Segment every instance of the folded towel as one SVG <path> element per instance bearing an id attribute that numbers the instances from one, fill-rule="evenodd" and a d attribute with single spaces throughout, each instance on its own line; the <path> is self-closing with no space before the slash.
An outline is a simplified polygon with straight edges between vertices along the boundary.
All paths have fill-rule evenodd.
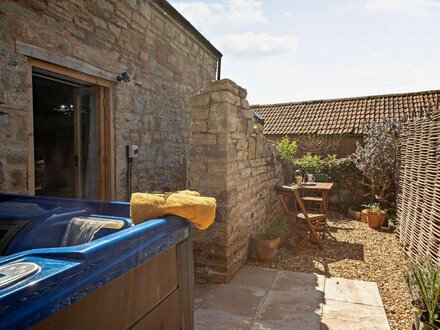
<path id="1" fill-rule="evenodd" d="M 175 215 L 186 219 L 191 222 L 199 229 L 207 229 L 213 223 L 215 216 L 216 202 L 215 198 L 207 197 L 201 197 L 198 192 L 186 190 L 174 193 L 157 194 L 145 193 L 133 193 L 131 197 L 130 213 L 133 224 L 138 224 L 145 221 L 167 215 Z"/>

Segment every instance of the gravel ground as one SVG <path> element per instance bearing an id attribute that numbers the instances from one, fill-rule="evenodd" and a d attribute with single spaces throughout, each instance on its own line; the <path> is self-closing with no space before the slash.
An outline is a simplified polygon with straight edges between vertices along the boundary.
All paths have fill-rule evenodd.
<path id="1" fill-rule="evenodd" d="M 286 248 L 280 248 L 274 262 L 271 267 L 292 271 L 322 274 L 328 276 L 362 280 L 376 282 L 379 288 L 391 329 L 411 329 L 412 315 L 408 307 L 409 296 L 406 290 L 406 285 L 402 273 L 406 263 L 406 258 L 400 245 L 396 234 L 384 229 L 379 231 L 368 228 L 367 224 L 361 221 L 352 220 L 334 212 L 328 221 L 327 236 L 324 242 L 324 250 L 320 252 L 316 245 L 310 243 L 295 256 Z M 267 266 L 253 260 L 252 265 Z"/>

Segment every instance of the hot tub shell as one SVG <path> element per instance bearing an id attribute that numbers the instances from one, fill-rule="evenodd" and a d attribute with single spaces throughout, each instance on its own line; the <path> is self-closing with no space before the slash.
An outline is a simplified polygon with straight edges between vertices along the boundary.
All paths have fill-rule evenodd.
<path id="1" fill-rule="evenodd" d="M 20 329 L 32 327 L 36 329 L 120 329 L 124 328 L 145 329 L 193 329 L 193 267 L 191 233 L 191 228 L 188 222 L 178 217 L 171 216 L 148 221 L 136 226 L 131 226 L 129 219 L 129 203 L 107 202 L 52 198 L 41 198 L 12 195 L 0 195 L 0 204 L 6 201 L 27 204 L 43 204 L 57 207 L 60 214 L 67 209 L 71 212 L 81 211 L 98 216 L 108 216 L 124 220 L 126 224 L 123 229 L 105 235 L 85 244 L 67 247 L 54 246 L 18 251 L 7 249 L 14 245 L 12 240 L 4 250 L 6 255 L 0 258 L 0 266 L 20 262 L 34 262 L 42 269 L 37 273 L 17 283 L 0 290 L 0 329 Z M 3 217 L 0 221 L 0 225 L 9 221 Z M 18 230 L 15 236 L 24 230 L 26 226 Z M 40 227 L 38 233 L 44 235 Z"/>

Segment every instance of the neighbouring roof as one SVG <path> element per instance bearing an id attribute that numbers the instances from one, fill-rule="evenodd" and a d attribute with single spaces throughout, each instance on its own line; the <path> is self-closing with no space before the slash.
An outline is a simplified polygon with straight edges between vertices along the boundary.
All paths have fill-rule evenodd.
<path id="1" fill-rule="evenodd" d="M 362 134 L 365 124 L 376 122 L 384 118 L 394 118 L 401 121 L 407 118 L 426 114 L 435 109 L 439 111 L 440 90 L 429 91 L 410 93 L 382 95 L 359 97 L 286 103 L 280 104 L 252 105 L 251 109 L 258 113 L 264 118 L 265 124 L 263 134 L 268 135 L 301 134 L 320 134 L 324 135 L 341 134 Z"/>

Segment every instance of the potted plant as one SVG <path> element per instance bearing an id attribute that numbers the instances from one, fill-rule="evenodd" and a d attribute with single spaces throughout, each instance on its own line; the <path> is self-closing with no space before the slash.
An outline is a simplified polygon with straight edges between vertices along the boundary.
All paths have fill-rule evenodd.
<path id="1" fill-rule="evenodd" d="M 364 205 L 366 208 L 366 215 L 367 223 L 370 228 L 377 229 L 381 228 L 383 224 L 385 219 L 386 213 L 385 211 L 381 209 L 379 203 L 372 203 L 374 204 Z"/>
<path id="2" fill-rule="evenodd" d="M 252 236 L 253 245 L 254 245 L 258 260 L 262 262 L 269 262 L 273 261 L 281 241 L 284 236 L 288 233 L 288 227 L 287 222 L 281 219 L 277 219 L 266 227 L 262 234 Z"/>
<path id="3" fill-rule="evenodd" d="M 440 266 L 422 265 L 410 265 L 404 273 L 404 276 L 412 299 L 411 303 L 411 307 L 414 314 L 414 318 L 415 328 L 424 330 L 433 329 L 440 329 L 440 322 L 439 318 L 440 308 L 439 304 L 440 292 Z"/>

